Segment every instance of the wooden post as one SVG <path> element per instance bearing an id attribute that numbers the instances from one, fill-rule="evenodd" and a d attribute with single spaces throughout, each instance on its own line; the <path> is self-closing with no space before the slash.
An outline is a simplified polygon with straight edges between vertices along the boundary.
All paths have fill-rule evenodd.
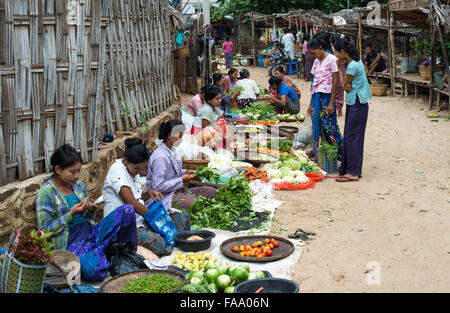
<path id="1" fill-rule="evenodd" d="M 394 14 L 389 11 L 389 8 L 388 11 L 388 26 L 389 48 L 389 56 L 390 68 L 391 84 L 392 94 L 395 94 L 395 80 L 396 76 L 395 61 L 395 54 L 394 33 L 392 27 L 393 29 Z"/>
<path id="2" fill-rule="evenodd" d="M 252 21 L 251 26 L 252 24 L 252 34 L 253 52 L 253 65 L 256 66 L 257 66 L 257 57 L 256 42 L 255 31 L 254 14 L 252 13 L 251 17 Z"/>
<path id="3" fill-rule="evenodd" d="M 444 64 L 445 66 L 443 73 L 447 75 L 447 82 L 450 82 L 450 77 L 449 62 L 446 48 L 444 38 L 442 31 L 441 26 L 439 26 L 437 27 L 440 40 L 443 53 Z M 449 100 L 450 102 L 450 88 L 448 88 L 448 92 Z M 434 72 L 432 72 L 433 77 L 434 76 Z M 439 96 L 440 98 L 440 94 L 439 92 Z"/>
<path id="4" fill-rule="evenodd" d="M 431 58 L 431 69 L 430 90 L 429 107 L 430 111 L 433 107 L 434 97 L 434 89 L 433 91 L 434 85 L 434 73 L 436 69 L 436 29 L 432 23 L 431 25 L 432 31 L 431 40 L 432 51 Z M 431 13 L 430 11 L 431 16 L 431 20 L 434 20 L 434 11 L 432 5 L 431 7 Z"/>

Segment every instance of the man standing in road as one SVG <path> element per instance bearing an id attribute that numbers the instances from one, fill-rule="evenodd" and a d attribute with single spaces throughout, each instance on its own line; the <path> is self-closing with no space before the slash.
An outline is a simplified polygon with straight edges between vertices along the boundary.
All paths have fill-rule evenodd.
<path id="1" fill-rule="evenodd" d="M 291 60 L 294 60 L 295 58 L 295 54 L 294 41 L 295 43 L 294 31 L 293 29 L 289 29 L 288 33 L 283 36 L 281 42 L 284 46 L 284 48 L 287 54 Z"/>

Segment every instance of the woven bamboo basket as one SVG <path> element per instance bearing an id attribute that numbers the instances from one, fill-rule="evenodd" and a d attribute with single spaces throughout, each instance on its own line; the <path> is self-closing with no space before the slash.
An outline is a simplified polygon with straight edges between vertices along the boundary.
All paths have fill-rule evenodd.
<path id="1" fill-rule="evenodd" d="M 426 81 L 427 81 L 431 80 L 431 66 L 419 66 L 419 70 L 421 78 Z M 441 65 L 436 65 L 436 72 L 442 71 L 443 70 L 443 66 Z"/>
<path id="2" fill-rule="evenodd" d="M 193 160 L 183 159 L 182 161 L 182 165 L 183 169 L 191 170 L 195 170 L 200 167 L 203 166 L 207 166 L 209 162 L 209 160 L 202 159 L 200 160 Z"/>
<path id="3" fill-rule="evenodd" d="M 371 84 L 370 86 L 371 92 L 373 96 L 386 96 L 387 92 L 388 86 L 387 84 Z"/>

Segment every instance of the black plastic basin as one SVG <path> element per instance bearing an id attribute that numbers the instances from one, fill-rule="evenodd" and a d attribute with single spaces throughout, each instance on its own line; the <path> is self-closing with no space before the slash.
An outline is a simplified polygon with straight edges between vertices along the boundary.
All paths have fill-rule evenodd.
<path id="1" fill-rule="evenodd" d="M 174 238 L 176 247 L 185 252 L 196 252 L 206 250 L 210 248 L 212 240 L 215 236 L 214 232 L 203 230 L 194 230 L 192 231 L 188 231 L 177 233 Z M 201 240 L 185 240 L 190 237 L 195 235 L 205 238 Z"/>
<path id="2" fill-rule="evenodd" d="M 294 282 L 290 280 L 278 278 L 272 278 L 263 278 L 255 279 L 243 282 L 237 285 L 234 290 L 234 293 L 254 293 L 263 286 L 264 289 L 260 293 L 299 293 L 299 286 Z"/>

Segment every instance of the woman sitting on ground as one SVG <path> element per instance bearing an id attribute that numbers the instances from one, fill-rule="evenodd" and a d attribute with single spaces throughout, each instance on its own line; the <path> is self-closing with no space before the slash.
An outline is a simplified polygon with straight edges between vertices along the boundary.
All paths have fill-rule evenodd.
<path id="1" fill-rule="evenodd" d="M 220 88 L 222 93 L 222 108 L 226 107 L 230 107 L 233 104 L 237 97 L 239 93 L 238 92 L 230 93 L 230 91 L 234 88 L 239 76 L 238 70 L 235 68 L 231 68 L 228 73 L 229 74 L 225 76 L 221 82 Z M 228 94 L 230 95 L 225 95 Z"/>
<path id="2" fill-rule="evenodd" d="M 174 208 L 176 206 L 185 209 L 195 202 L 201 196 L 211 198 L 215 196 L 216 192 L 215 188 L 204 186 L 202 187 L 190 188 L 189 193 L 183 189 L 185 184 L 189 183 L 194 177 L 195 170 L 184 170 L 182 167 L 182 160 L 178 159 L 174 151 L 175 146 L 181 141 L 185 128 L 181 121 L 177 120 L 171 120 L 160 125 L 159 136 L 160 143 L 158 147 L 152 154 L 148 163 L 148 169 L 147 182 L 146 186 L 147 190 L 155 190 L 159 192 L 163 195 L 163 203 L 179 231 L 186 231 L 190 229 L 190 217 L 187 213 Z M 147 230 L 148 240 L 152 241 L 157 234 L 153 234 L 151 230 Z M 145 204 L 149 206 L 153 203 L 152 199 L 148 199 Z"/>
<path id="3" fill-rule="evenodd" d="M 195 117 L 202 106 L 205 100 L 205 96 L 206 86 L 203 86 L 198 94 L 193 97 L 190 101 L 186 108 L 187 112 L 188 112 Z"/>
<path id="4" fill-rule="evenodd" d="M 105 179 L 103 188 L 104 206 L 104 215 L 108 216 L 115 213 L 117 209 L 125 205 L 132 208 L 135 215 L 137 234 L 137 243 L 142 246 L 158 254 L 157 246 L 160 242 L 164 242 L 164 239 L 150 243 L 143 239 L 142 233 L 149 228 L 143 216 L 150 210 L 145 205 L 145 201 L 151 198 L 155 201 L 162 199 L 162 194 L 153 190 L 144 191 L 145 178 L 141 175 L 147 168 L 147 163 L 150 157 L 150 153 L 146 145 L 138 138 L 130 138 L 125 140 L 126 147 L 123 158 L 116 160 L 109 170 Z"/>
<path id="5" fill-rule="evenodd" d="M 258 86 L 254 80 L 250 79 L 250 72 L 246 69 L 240 70 L 240 80 L 236 83 L 235 87 L 239 87 L 243 88 L 243 91 L 240 91 L 237 97 L 237 106 L 241 108 L 246 108 L 244 107 L 250 106 L 258 99 L 260 99 L 260 91 Z"/>
<path id="6" fill-rule="evenodd" d="M 300 111 L 300 103 L 299 98 L 293 89 L 283 83 L 281 79 L 277 77 L 273 76 L 269 79 L 269 86 L 271 90 L 276 90 L 276 96 L 267 96 L 266 99 L 273 105 L 275 105 L 277 110 L 284 113 L 294 114 L 298 114 Z"/>
<path id="7" fill-rule="evenodd" d="M 192 135 L 196 135 L 201 145 L 207 145 L 212 149 L 218 147 L 223 148 L 226 144 L 225 140 L 227 132 L 227 122 L 223 119 L 224 113 L 220 108 L 222 101 L 222 94 L 220 90 L 217 86 L 211 85 L 206 88 L 205 97 L 205 102 L 199 111 L 195 119 L 191 132 Z"/>
<path id="8" fill-rule="evenodd" d="M 54 244 L 53 249 L 70 251 L 79 257 L 81 265 L 81 277 L 83 281 L 103 281 L 108 273 L 110 264 L 105 254 L 108 248 L 114 243 L 118 242 L 135 244 L 137 239 L 136 232 L 136 220 L 133 207 L 126 205 L 119 205 L 114 212 L 106 216 L 96 225 L 92 223 L 97 207 L 88 196 L 84 183 L 79 180 L 79 173 L 81 169 L 82 161 L 81 155 L 70 145 L 65 144 L 57 149 L 51 157 L 51 164 L 53 168 L 53 173 L 48 182 L 40 188 L 36 196 L 36 207 L 38 228 L 43 231 L 52 233 L 51 239 Z"/>
<path id="9" fill-rule="evenodd" d="M 291 79 L 288 75 L 285 75 L 285 71 L 283 66 L 278 66 L 280 67 L 275 68 L 274 72 L 275 76 L 281 79 L 283 84 L 287 85 L 288 87 L 292 88 L 297 95 L 300 100 L 301 96 L 301 93 L 299 89 Z"/>

